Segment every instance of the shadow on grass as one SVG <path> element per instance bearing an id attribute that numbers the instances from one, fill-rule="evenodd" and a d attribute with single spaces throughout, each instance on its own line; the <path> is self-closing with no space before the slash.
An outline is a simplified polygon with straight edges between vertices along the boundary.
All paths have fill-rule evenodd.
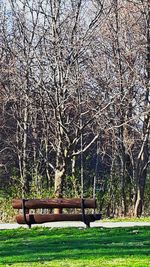
<path id="1" fill-rule="evenodd" d="M 23 229 L 2 231 L 0 233 L 0 263 L 4 264 L 24 262 L 32 262 L 51 261 L 55 260 L 59 261 L 68 259 L 77 260 L 92 260 L 101 258 L 105 258 L 109 259 L 130 257 L 130 256 L 138 258 L 148 257 L 150 254 L 150 227 L 135 227 L 137 228 L 103 229 L 96 228 L 88 229 L 77 229 L 73 228 L 65 229 L 47 229 L 42 228 L 27 230 Z"/>

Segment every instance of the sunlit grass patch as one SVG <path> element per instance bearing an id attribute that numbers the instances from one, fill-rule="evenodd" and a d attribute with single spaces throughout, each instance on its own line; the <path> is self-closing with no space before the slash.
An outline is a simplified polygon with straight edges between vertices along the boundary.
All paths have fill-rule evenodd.
<path id="1" fill-rule="evenodd" d="M 99 228 L 83 229 L 71 228 L 61 229 L 41 228 L 9 230 L 2 230 L 0 233 L 0 266 L 25 267 L 40 267 L 38 266 L 47 267 L 80 267 L 119 266 L 133 266 L 137 267 L 150 266 L 150 227 L 137 227 L 133 228 L 127 228 L 107 229 Z"/>
<path id="2" fill-rule="evenodd" d="M 150 222 L 150 216 L 148 217 L 139 217 L 141 218 L 135 217 L 136 218 L 132 217 L 131 218 L 129 217 L 123 217 L 113 218 L 111 219 L 107 218 L 100 221 L 103 222 Z"/>

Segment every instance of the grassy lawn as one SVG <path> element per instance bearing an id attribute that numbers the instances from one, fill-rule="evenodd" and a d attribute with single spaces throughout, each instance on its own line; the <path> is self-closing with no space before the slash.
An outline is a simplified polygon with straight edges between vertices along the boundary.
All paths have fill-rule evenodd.
<path id="1" fill-rule="evenodd" d="M 60 266 L 69 267 L 90 267 L 95 266 L 99 267 L 108 266 L 108 267 L 119 266 L 134 266 L 139 267 L 150 266 L 150 227 L 137 227 L 131 228 L 104 229 L 100 228 L 82 229 L 70 228 L 62 229 L 34 228 L 30 230 L 29 229 L 9 230 L 0 230 L 0 266 L 25 267 L 62 267 Z"/>
<path id="2" fill-rule="evenodd" d="M 99 222 L 150 222 L 150 217 L 149 216 L 147 217 L 142 217 L 138 218 L 130 217 L 132 218 L 126 217 L 122 217 L 121 219 L 121 217 L 109 219 L 104 219 Z"/>

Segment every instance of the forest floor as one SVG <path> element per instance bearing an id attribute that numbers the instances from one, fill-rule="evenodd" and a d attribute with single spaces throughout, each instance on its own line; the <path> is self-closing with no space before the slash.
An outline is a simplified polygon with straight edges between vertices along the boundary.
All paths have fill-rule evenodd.
<path id="1" fill-rule="evenodd" d="M 47 228 L 39 227 L 31 229 L 27 229 L 19 228 L 21 229 L 4 230 L 0 231 L 0 267 L 42 267 L 101 267 L 121 267 L 150 267 L 150 227 L 136 227 L 132 228 L 128 227 L 124 228 L 87 228 L 89 229 L 81 228 L 67 228 L 63 229 L 53 228 Z"/>

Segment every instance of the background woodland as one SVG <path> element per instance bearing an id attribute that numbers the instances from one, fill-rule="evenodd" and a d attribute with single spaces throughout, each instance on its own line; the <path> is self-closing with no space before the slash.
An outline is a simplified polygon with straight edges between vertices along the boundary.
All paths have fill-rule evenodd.
<path id="1" fill-rule="evenodd" d="M 149 136 L 150 126 L 150 2 L 146 0 L 57 0 L 2 0 L 0 47 L 1 76 L 0 93 L 0 198 L 19 197 L 64 197 L 97 197 L 100 209 L 106 216 L 139 216 L 149 214 L 150 192 L 150 179 L 149 156 L 150 140 Z"/>

